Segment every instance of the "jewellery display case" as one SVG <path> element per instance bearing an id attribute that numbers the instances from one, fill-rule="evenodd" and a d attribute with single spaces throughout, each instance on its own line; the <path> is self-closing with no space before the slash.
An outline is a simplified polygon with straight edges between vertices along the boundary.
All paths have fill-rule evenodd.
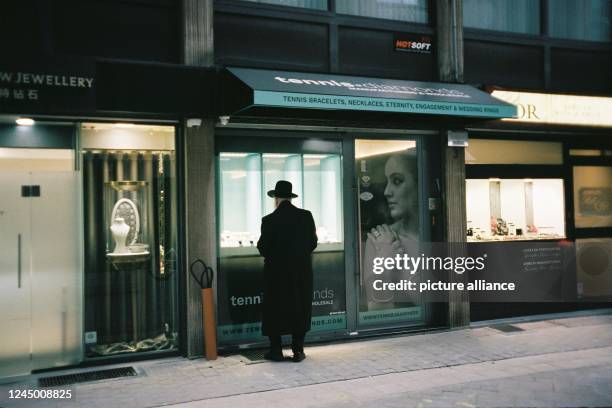
<path id="1" fill-rule="evenodd" d="M 220 153 L 220 245 L 222 255 L 258 255 L 256 246 L 260 233 L 261 217 L 274 211 L 274 200 L 267 196 L 267 191 L 272 190 L 277 181 L 283 179 L 292 182 L 293 191 L 299 196 L 292 201 L 295 206 L 307 209 L 312 212 L 319 240 L 318 251 L 328 249 L 337 250 L 342 248 L 341 191 L 341 163 L 339 155 L 329 154 L 306 154 L 238 153 Z"/>
<path id="2" fill-rule="evenodd" d="M 173 350 L 178 347 L 177 256 L 177 228 L 178 222 L 175 154 L 173 148 L 175 134 L 172 126 L 142 125 L 121 126 L 114 124 L 88 123 L 82 125 L 81 157 L 83 172 L 83 200 L 85 215 L 84 232 L 85 266 L 84 278 L 85 282 L 84 341 L 87 358 L 99 358 L 118 354 Z"/>
<path id="3" fill-rule="evenodd" d="M 466 179 L 467 235 L 468 242 L 481 241 L 505 241 L 528 240 L 559 239 L 565 238 L 564 203 L 563 179 L 504 179 L 493 178 L 489 179 Z"/>
<path id="4" fill-rule="evenodd" d="M 312 332 L 324 332 L 346 328 L 345 313 L 345 288 L 342 197 L 342 163 L 340 154 L 331 153 L 227 152 L 222 150 L 218 157 L 217 206 L 219 213 L 218 306 L 218 337 L 220 344 L 229 344 L 246 340 L 255 341 L 261 338 L 261 308 L 264 288 L 263 267 L 264 261 L 256 246 L 260 236 L 261 218 L 275 210 L 274 199 L 266 195 L 280 179 L 292 182 L 292 191 L 299 196 L 292 200 L 293 205 L 311 211 L 317 228 L 318 244 L 312 256 L 313 281 Z"/>

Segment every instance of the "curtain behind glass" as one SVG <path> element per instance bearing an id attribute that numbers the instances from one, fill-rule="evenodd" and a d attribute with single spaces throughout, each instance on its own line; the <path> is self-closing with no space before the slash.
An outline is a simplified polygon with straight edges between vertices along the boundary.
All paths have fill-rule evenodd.
<path id="1" fill-rule="evenodd" d="M 612 1 L 608 0 L 555 0 L 548 2 L 549 6 L 550 36 L 553 37 L 583 40 L 602 41 L 608 41 L 612 40 L 612 34 L 610 26 L 612 19 Z"/>
<path id="2" fill-rule="evenodd" d="M 540 34 L 540 5 L 538 0 L 463 0 L 463 22 L 465 27 L 532 34 Z M 556 3 L 554 1 L 548 3 Z"/>
<path id="3" fill-rule="evenodd" d="M 165 334 L 170 338 L 177 332 L 175 299 L 176 285 L 176 212 L 175 193 L 172 189 L 174 179 L 174 153 L 96 152 L 83 152 L 83 168 L 85 223 L 85 332 L 97 332 L 97 344 L 106 344 L 135 342 Z M 104 221 L 104 190 L 106 181 L 137 180 L 148 182 L 150 187 L 147 192 L 146 208 L 140 208 L 141 228 L 146 224 L 150 236 L 150 260 L 136 269 L 129 271 L 118 271 L 108 262 L 105 235 L 109 227 Z M 141 351 L 118 347 L 122 352 Z"/>
<path id="4" fill-rule="evenodd" d="M 279 5 L 285 6 L 298 7 L 312 9 L 323 10 L 327 10 L 327 0 L 244 0 L 246 1 Z"/>
<path id="5" fill-rule="evenodd" d="M 337 13 L 396 20 L 423 23 L 428 23 L 428 0 L 336 0 L 336 9 Z"/>

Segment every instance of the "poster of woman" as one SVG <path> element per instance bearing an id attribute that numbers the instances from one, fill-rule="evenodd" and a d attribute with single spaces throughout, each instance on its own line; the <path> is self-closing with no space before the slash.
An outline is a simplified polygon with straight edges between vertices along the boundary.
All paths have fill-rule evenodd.
<path id="1" fill-rule="evenodd" d="M 386 310 L 403 311 L 411 310 L 405 314 L 383 314 L 372 320 L 394 320 L 419 319 L 421 315 L 420 308 L 422 301 L 417 294 L 413 293 L 374 290 L 373 284 L 375 280 L 381 279 L 385 282 L 398 282 L 403 279 L 416 279 L 408 271 L 393 269 L 377 275 L 373 271 L 374 258 L 394 258 L 398 255 L 419 253 L 419 216 L 417 150 L 415 141 L 371 140 L 358 140 L 356 146 L 356 172 L 358 184 L 360 231 L 361 290 L 360 313 Z"/>

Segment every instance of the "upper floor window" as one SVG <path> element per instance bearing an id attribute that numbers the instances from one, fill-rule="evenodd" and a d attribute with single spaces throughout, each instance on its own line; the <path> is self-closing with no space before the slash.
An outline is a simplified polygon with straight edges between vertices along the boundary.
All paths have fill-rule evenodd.
<path id="1" fill-rule="evenodd" d="M 336 0 L 336 11 L 337 13 L 379 18 L 397 20 L 420 23 L 428 23 L 428 0 Z"/>
<path id="2" fill-rule="evenodd" d="M 549 16 L 550 36 L 560 38 L 596 41 L 608 41 L 612 40 L 612 33 L 610 25 L 612 18 L 612 1 L 608 0 L 556 0 L 554 1 L 549 1 Z"/>
<path id="3" fill-rule="evenodd" d="M 540 2 L 537 0 L 463 0 L 463 23 L 465 27 L 531 34 L 540 34 Z M 555 1 L 549 3 L 555 3 Z"/>
<path id="4" fill-rule="evenodd" d="M 322 10 L 328 10 L 328 4 L 327 0 L 244 0 L 247 1 L 286 6 L 305 8 L 311 9 Z"/>

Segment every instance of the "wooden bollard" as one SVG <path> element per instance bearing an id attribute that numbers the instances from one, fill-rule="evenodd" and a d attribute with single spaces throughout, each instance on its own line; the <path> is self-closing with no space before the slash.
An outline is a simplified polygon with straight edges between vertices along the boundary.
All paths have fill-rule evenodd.
<path id="1" fill-rule="evenodd" d="M 216 328 L 215 319 L 215 314 L 213 292 L 213 288 L 205 288 L 201 290 L 202 300 L 202 310 L 205 346 L 205 355 L 208 360 L 216 360 L 218 355 L 217 354 Z"/>

